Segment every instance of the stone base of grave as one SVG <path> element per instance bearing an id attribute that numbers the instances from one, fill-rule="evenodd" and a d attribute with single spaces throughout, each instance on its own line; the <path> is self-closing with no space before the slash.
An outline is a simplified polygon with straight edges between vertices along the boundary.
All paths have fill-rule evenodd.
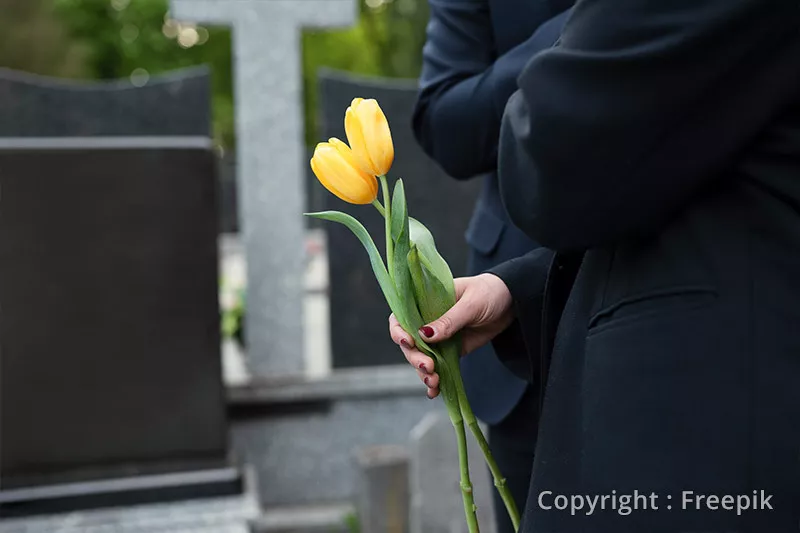
<path id="1" fill-rule="evenodd" d="M 354 533 L 354 528 L 349 525 L 356 514 L 355 508 L 347 502 L 339 504 L 329 504 L 271 508 L 263 512 L 252 524 L 252 533 Z"/>
<path id="2" fill-rule="evenodd" d="M 443 409 L 441 402 L 428 400 L 416 374 L 406 364 L 379 368 L 341 370 L 322 378 L 295 378 L 252 380 L 248 383 L 228 388 L 229 411 L 231 419 L 232 446 L 236 454 L 256 469 L 260 500 L 265 509 L 307 505 L 333 504 L 356 501 L 359 478 L 357 456 L 358 450 L 371 446 L 397 445 L 406 446 L 412 429 L 427 413 Z"/>
<path id="3" fill-rule="evenodd" d="M 78 512 L 95 509 L 208 498 L 235 496 L 243 493 L 245 482 L 241 470 L 233 466 L 177 471 L 169 473 L 141 474 L 115 478 L 106 476 L 90 481 L 38 484 L 10 489 L 7 484 L 0 492 L 0 516 L 12 517 L 38 516 L 48 514 Z"/>
<path id="4" fill-rule="evenodd" d="M 259 515 L 258 500 L 253 489 L 252 473 L 244 476 L 243 490 L 236 494 L 187 499 L 165 502 L 118 506 L 97 509 L 55 513 L 13 518 L 7 518 L 5 514 L 0 522 L 0 533 L 119 533 L 250 533 L 251 524 Z"/>

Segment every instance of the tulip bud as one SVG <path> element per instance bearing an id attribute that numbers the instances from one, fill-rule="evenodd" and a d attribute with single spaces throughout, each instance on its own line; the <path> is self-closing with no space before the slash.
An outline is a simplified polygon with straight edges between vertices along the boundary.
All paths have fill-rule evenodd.
<path id="1" fill-rule="evenodd" d="M 370 99 L 355 98 L 347 109 L 345 116 L 345 128 L 348 141 L 362 170 L 376 176 L 386 175 L 391 167 L 394 159 L 394 151 L 390 128 L 387 120 L 376 100 Z"/>
<path id="2" fill-rule="evenodd" d="M 365 172 L 361 170 L 350 148 L 339 139 L 331 138 L 328 142 L 318 143 L 310 163 L 314 173 L 323 186 L 339 198 L 351 204 L 370 204 L 376 199 L 378 191 L 378 182 L 374 175 Z"/>

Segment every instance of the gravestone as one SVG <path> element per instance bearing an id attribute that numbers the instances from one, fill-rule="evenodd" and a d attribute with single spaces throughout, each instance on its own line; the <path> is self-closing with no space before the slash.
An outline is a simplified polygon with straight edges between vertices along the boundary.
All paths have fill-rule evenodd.
<path id="1" fill-rule="evenodd" d="M 324 70 L 320 76 L 322 138 L 337 137 L 344 140 L 344 112 L 354 97 L 376 98 L 384 111 L 390 124 L 395 150 L 395 162 L 389 174 L 390 179 L 403 178 L 410 215 L 419 220 L 431 230 L 440 253 L 448 262 L 455 277 L 464 275 L 467 262 L 467 247 L 464 236 L 481 185 L 480 180 L 458 181 L 448 177 L 418 146 L 411 128 L 411 118 L 417 94 L 416 82 L 372 79 Z M 343 226 L 329 222 L 325 227 L 328 237 L 330 273 L 331 338 L 333 367 L 343 367 L 396 364 L 403 359 L 387 335 L 387 320 L 389 309 L 374 277 L 366 253 L 358 240 Z M 326 192 L 324 209 L 340 210 L 351 214 L 363 223 L 383 254 L 384 242 L 383 219 L 372 206 L 353 206 Z"/>
<path id="2" fill-rule="evenodd" d="M 0 365 L 0 477 L 3 483 L 0 505 L 18 510 L 43 495 L 33 489 L 82 482 L 81 506 L 94 494 L 107 505 L 121 501 L 108 495 L 127 492 L 127 482 L 115 480 L 113 488 L 100 482 L 149 475 L 147 489 L 134 496 L 138 501 L 161 497 L 162 481 L 169 484 L 171 497 L 238 490 L 239 480 L 228 466 L 226 420 L 221 374 L 217 280 L 217 241 L 215 164 L 209 136 L 209 78 L 203 69 L 169 75 L 139 89 L 120 82 L 93 84 L 65 83 L 3 71 L 0 75 L 0 298 Z M 185 476 L 202 470 L 205 481 L 190 482 Z M 64 491 L 62 504 L 76 496 Z"/>
<path id="3" fill-rule="evenodd" d="M 373 446 L 359 449 L 357 453 L 357 462 L 360 478 L 357 507 L 360 527 L 365 531 L 379 531 L 389 533 L 409 533 L 408 523 L 409 517 L 409 495 L 408 486 L 409 478 L 407 449 L 403 446 Z"/>
<path id="4" fill-rule="evenodd" d="M 168 136 L 210 135 L 210 98 L 209 68 L 204 66 L 188 68 L 154 77 L 141 87 L 134 87 L 127 81 L 112 81 L 104 84 L 105 90 L 97 91 L 97 85 L 83 82 L 59 82 L 60 92 L 55 93 L 50 78 L 0 68 L 0 102 L 14 102 L 14 106 L 4 105 L 0 128 L 0 137 L 27 137 Z M 220 197 L 220 230 L 229 232 L 237 230 L 236 221 L 231 219 L 231 214 L 235 214 L 235 197 L 231 194 L 228 176 L 229 162 L 220 161 L 219 181 Z M 159 114 L 142 111 L 156 109 Z"/>
<path id="5" fill-rule="evenodd" d="M 468 533 L 459 482 L 460 474 L 455 433 L 446 413 L 439 411 L 427 414 L 411 432 L 409 448 L 410 466 L 410 533 Z M 470 475 L 480 528 L 483 533 L 495 533 L 495 512 L 505 512 L 505 509 L 494 510 L 492 503 L 494 486 L 481 451 L 467 429 L 468 454 L 470 469 Z"/>
<path id="6" fill-rule="evenodd" d="M 253 374 L 298 373 L 303 371 L 304 222 L 305 154 L 303 135 L 300 40 L 299 32 L 303 26 L 330 27 L 352 25 L 355 21 L 358 3 L 352 0 L 170 0 L 171 14 L 177 20 L 232 25 L 234 40 L 235 86 L 239 205 L 248 275 L 247 300 L 247 353 Z"/>
<path id="7" fill-rule="evenodd" d="M 152 78 L 143 87 L 135 87 L 126 81 L 113 81 L 102 83 L 73 82 L 53 79 L 0 68 L 0 138 L 134 136 L 210 136 L 210 95 L 209 73 L 207 67 L 195 67 Z"/>

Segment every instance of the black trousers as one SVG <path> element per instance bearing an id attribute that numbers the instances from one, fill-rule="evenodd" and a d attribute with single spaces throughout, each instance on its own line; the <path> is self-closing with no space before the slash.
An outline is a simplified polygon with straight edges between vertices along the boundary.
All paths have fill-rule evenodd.
<path id="1" fill-rule="evenodd" d="M 531 477 L 538 424 L 537 423 L 537 404 L 535 396 L 529 389 L 523 396 L 518 404 L 510 414 L 498 424 L 489 427 L 488 436 L 490 448 L 502 474 L 506 477 L 508 486 L 521 516 L 525 508 Z M 515 533 L 512 524 L 498 491 L 494 489 L 494 499 L 497 533 Z"/>

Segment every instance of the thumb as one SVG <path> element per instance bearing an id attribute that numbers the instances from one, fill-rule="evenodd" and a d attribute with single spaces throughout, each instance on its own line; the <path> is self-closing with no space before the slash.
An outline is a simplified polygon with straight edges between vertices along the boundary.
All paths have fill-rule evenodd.
<path id="1" fill-rule="evenodd" d="M 435 343 L 449 339 L 465 327 L 474 321 L 475 313 L 472 305 L 468 299 L 461 299 L 443 315 L 438 319 L 420 328 L 420 333 L 425 340 Z"/>

